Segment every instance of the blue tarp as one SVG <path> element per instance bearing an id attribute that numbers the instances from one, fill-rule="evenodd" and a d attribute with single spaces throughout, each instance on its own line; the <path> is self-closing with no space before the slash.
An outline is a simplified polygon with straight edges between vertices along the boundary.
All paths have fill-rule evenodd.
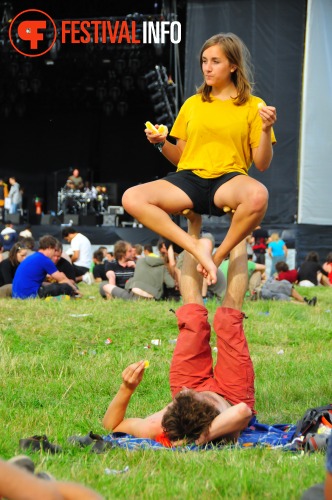
<path id="1" fill-rule="evenodd" d="M 236 447 L 247 448 L 260 446 L 270 448 L 274 448 L 278 447 L 292 450 L 291 444 L 295 433 L 296 425 L 292 424 L 274 424 L 270 425 L 260 423 L 254 416 L 248 426 L 241 434 L 236 445 L 209 443 L 203 446 L 198 446 L 194 444 L 184 445 L 177 447 L 168 448 L 157 442 L 151 439 L 143 438 L 137 438 L 131 435 L 123 433 L 114 433 L 102 437 L 113 446 L 131 450 L 144 449 L 166 450 L 177 451 L 201 451 L 215 449 L 221 447 Z M 294 446 L 294 451 L 297 449 Z"/>

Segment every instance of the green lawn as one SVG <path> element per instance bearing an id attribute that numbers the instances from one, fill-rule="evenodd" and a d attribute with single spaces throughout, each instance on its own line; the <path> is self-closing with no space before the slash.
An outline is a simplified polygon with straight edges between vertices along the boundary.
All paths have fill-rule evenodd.
<path id="1" fill-rule="evenodd" d="M 121 371 L 130 363 L 140 359 L 150 359 L 150 366 L 129 407 L 128 416 L 144 416 L 161 408 L 170 401 L 168 372 L 177 332 L 176 318 L 173 312 L 180 304 L 172 302 L 139 302 L 105 301 L 100 298 L 97 285 L 81 285 L 83 298 L 75 301 L 0 300 L 0 456 L 5 459 L 21 453 L 18 439 L 38 434 L 46 434 L 51 442 L 62 446 L 63 453 L 51 456 L 43 452 L 29 453 L 39 470 L 46 470 L 58 479 L 78 481 L 95 489 L 107 499 L 120 498 L 182 499 L 211 498 L 242 499 L 299 499 L 305 488 L 324 479 L 325 454 L 304 455 L 279 450 L 226 448 L 222 450 L 184 453 L 169 451 L 131 451 L 112 449 L 101 455 L 92 454 L 89 448 L 77 448 L 66 441 L 73 434 L 86 434 L 90 431 L 105 434 L 101 422 L 104 413 L 121 380 Z M 256 373 L 256 391 L 258 419 L 264 423 L 296 423 L 307 408 L 332 402 L 332 348 L 332 290 L 323 288 L 309 289 L 297 288 L 304 296 L 318 295 L 318 304 L 314 308 L 299 304 L 275 302 L 246 302 L 243 309 L 246 314 L 245 329 Z M 105 468 L 123 470 L 127 465 L 130 469 L 124 474 L 106 475 Z M 213 300 L 207 303 L 211 319 L 218 304 Z M 161 339 L 161 346 L 151 346 L 151 339 Z M 104 342 L 109 338 L 113 341 L 109 345 Z M 211 344 L 215 345 L 214 335 Z"/>

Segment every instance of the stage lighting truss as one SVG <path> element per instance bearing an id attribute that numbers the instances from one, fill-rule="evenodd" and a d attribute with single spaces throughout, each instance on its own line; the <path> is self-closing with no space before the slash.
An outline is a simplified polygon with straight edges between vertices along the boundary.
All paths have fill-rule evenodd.
<path id="1" fill-rule="evenodd" d="M 176 111 L 176 102 L 175 93 L 176 85 L 167 73 L 166 67 L 157 65 L 153 69 L 143 76 L 148 84 L 146 86 L 149 93 L 155 115 L 155 119 L 156 123 L 165 125 L 170 129 L 174 122 Z"/>

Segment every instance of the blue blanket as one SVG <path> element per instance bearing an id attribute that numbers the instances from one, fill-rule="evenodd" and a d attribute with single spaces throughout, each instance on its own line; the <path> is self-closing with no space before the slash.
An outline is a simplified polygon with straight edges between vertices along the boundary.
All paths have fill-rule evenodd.
<path id="1" fill-rule="evenodd" d="M 292 443 L 294 436 L 296 425 L 292 424 L 275 424 L 271 425 L 263 424 L 257 421 L 256 417 L 252 417 L 248 427 L 242 432 L 236 445 L 209 443 L 203 446 L 199 446 L 192 444 L 184 446 L 169 448 L 165 447 L 161 444 L 151 439 L 141 438 L 137 438 L 131 435 L 123 433 L 115 433 L 103 436 L 103 439 L 108 442 L 114 447 L 118 447 L 132 450 L 143 449 L 147 449 L 179 451 L 197 451 L 214 449 L 222 447 L 240 447 L 245 448 L 261 446 L 267 448 L 282 448 L 286 450 L 296 451 L 296 447 L 292 447 Z"/>

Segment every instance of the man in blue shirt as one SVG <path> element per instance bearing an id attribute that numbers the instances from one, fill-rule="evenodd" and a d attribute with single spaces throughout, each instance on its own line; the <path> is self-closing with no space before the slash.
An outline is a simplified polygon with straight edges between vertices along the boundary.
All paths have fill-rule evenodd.
<path id="1" fill-rule="evenodd" d="M 76 287 L 72 280 L 68 279 L 65 274 L 59 271 L 51 259 L 54 255 L 57 244 L 57 239 L 49 235 L 47 235 L 40 238 L 39 243 L 39 250 L 25 259 L 18 267 L 13 282 L 12 293 L 12 297 L 22 299 L 60 295 L 65 294 L 75 296 L 77 292 Z M 47 275 L 50 275 L 57 283 L 52 284 L 44 287 L 42 285 Z"/>

